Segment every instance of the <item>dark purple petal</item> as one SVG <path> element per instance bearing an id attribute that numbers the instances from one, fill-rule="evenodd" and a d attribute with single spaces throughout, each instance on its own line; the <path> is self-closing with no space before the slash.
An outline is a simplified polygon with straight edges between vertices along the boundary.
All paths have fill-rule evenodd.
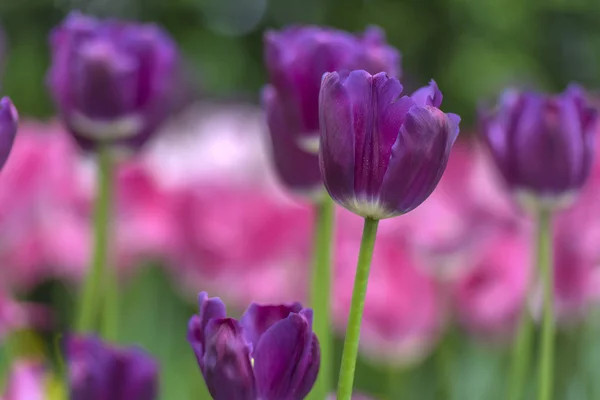
<path id="1" fill-rule="evenodd" d="M 117 119 L 134 111 L 135 99 L 137 88 L 136 78 L 139 67 L 137 61 L 126 54 L 122 54 L 110 41 L 99 39 L 88 41 L 78 49 L 78 56 L 75 60 L 76 64 L 73 69 L 72 97 L 76 106 L 75 112 L 85 115 L 88 119 L 95 119 L 103 121 Z"/>
<path id="2" fill-rule="evenodd" d="M 5 97 L 0 100 L 0 171 L 8 159 L 16 135 L 18 122 L 18 114 L 16 109 L 8 97 Z"/>
<path id="3" fill-rule="evenodd" d="M 299 146 L 298 133 L 298 127 L 290 123 L 286 118 L 281 102 L 275 89 L 271 85 L 267 85 L 262 92 L 263 105 L 266 110 L 272 147 L 272 155 L 276 172 L 283 183 L 292 190 L 304 193 L 309 193 L 322 189 L 322 182 L 317 155 L 306 151 Z"/>
<path id="4" fill-rule="evenodd" d="M 272 326 L 260 337 L 255 353 L 254 362 L 258 398 L 266 400 L 290 399 L 301 398 L 296 394 L 306 391 L 307 380 L 305 375 L 310 374 L 311 380 L 314 373 L 313 344 L 313 335 L 308 320 L 301 314 L 292 313 L 285 319 L 278 322 Z"/>
<path id="5" fill-rule="evenodd" d="M 266 330 L 276 323 L 288 317 L 292 313 L 299 313 L 302 309 L 302 305 L 298 302 L 290 303 L 278 305 L 260 305 L 252 302 L 240 320 L 240 324 L 242 325 L 249 340 L 255 350 L 260 338 Z"/>
<path id="6" fill-rule="evenodd" d="M 66 339 L 66 359 L 69 371 L 69 382 L 70 400 L 103 400 L 107 399 L 122 400 L 153 400 L 157 398 L 158 382 L 157 366 L 154 360 L 145 353 L 138 349 L 118 349 L 108 345 L 93 337 L 84 337 L 72 336 Z"/>
<path id="7" fill-rule="evenodd" d="M 320 169 L 324 183 L 331 196 L 337 201 L 343 203 L 348 197 L 354 197 L 355 138 L 350 100 L 345 89 L 341 83 L 339 74 L 335 72 L 324 75 L 319 100 L 321 137 L 319 159 Z"/>
<path id="8" fill-rule="evenodd" d="M 305 373 L 303 378 L 297 387 L 294 398 L 302 399 L 308 395 L 312 389 L 317 379 L 320 367 L 320 358 L 321 358 L 319 341 L 317 337 L 313 332 L 312 338 L 310 355 L 307 362 L 309 366 Z"/>
<path id="9" fill-rule="evenodd" d="M 312 134 L 319 130 L 319 115 L 318 100 L 322 74 L 328 72 L 363 69 L 373 73 L 385 71 L 395 76 L 400 72 L 400 54 L 385 42 L 385 37 L 381 29 L 370 26 L 363 35 L 353 35 L 347 32 L 314 26 L 294 26 L 280 32 L 268 31 L 265 35 L 265 62 L 270 78 L 270 82 L 277 90 L 288 120 L 299 127 L 300 134 Z"/>
<path id="10" fill-rule="evenodd" d="M 74 336 L 66 338 L 66 360 L 68 367 L 69 391 L 69 398 L 72 400 L 101 400 L 107 398 L 111 398 L 111 381 L 110 372 L 114 361 L 111 352 L 105 348 L 100 340 L 94 337 Z"/>
<path id="11" fill-rule="evenodd" d="M 416 105 L 423 107 L 427 105 L 439 108 L 442 102 L 443 96 L 436 83 L 433 79 L 429 85 L 421 88 L 414 92 L 411 97 Z"/>
<path id="12" fill-rule="evenodd" d="M 250 346 L 243 333 L 243 328 L 236 320 L 229 318 L 211 319 L 205 331 L 206 337 L 206 345 L 203 360 L 203 372 L 207 386 L 212 397 L 216 400 L 256 400 L 256 392 L 254 376 L 250 356 Z"/>
<path id="13" fill-rule="evenodd" d="M 409 111 L 393 149 L 389 167 L 385 177 L 381 192 L 381 201 L 388 210 L 396 210 L 397 214 L 409 212 L 420 204 L 430 195 L 437 185 L 445 169 L 449 156 L 450 143 L 455 137 L 449 119 L 444 113 L 437 109 L 429 106 L 423 108 L 414 106 Z"/>
<path id="14" fill-rule="evenodd" d="M 126 374 L 120 378 L 125 380 L 121 394 L 120 400 L 153 400 L 158 398 L 158 366 L 155 360 L 150 357 L 144 352 L 138 349 L 131 349 L 124 352 L 123 357 L 126 368 Z"/>
<path id="15" fill-rule="evenodd" d="M 197 315 L 193 315 L 188 322 L 188 326 L 187 339 L 191 346 L 193 350 L 198 363 L 201 369 L 203 368 L 202 362 L 204 353 L 204 329 L 201 317 Z"/>

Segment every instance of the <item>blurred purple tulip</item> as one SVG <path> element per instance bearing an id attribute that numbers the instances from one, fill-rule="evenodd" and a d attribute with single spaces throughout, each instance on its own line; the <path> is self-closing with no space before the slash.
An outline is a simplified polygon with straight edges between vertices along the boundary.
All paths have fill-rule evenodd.
<path id="1" fill-rule="evenodd" d="M 138 349 L 120 349 L 107 345 L 95 337 L 71 336 L 66 340 L 66 355 L 69 371 L 69 388 L 71 400 L 155 400 L 158 395 L 158 367 L 156 363 L 150 356 Z"/>
<path id="2" fill-rule="evenodd" d="M 0 169 L 1 171 L 8 158 L 11 151 L 17 130 L 18 118 L 18 112 L 8 97 L 5 97 L 0 100 Z"/>
<path id="3" fill-rule="evenodd" d="M 49 88 L 65 124 L 84 148 L 89 148 L 100 142 L 129 147 L 135 149 L 145 142 L 170 113 L 177 85 L 175 80 L 179 61 L 175 43 L 166 32 L 154 25 L 146 25 L 113 20 L 101 21 L 74 11 L 51 33 L 52 63 L 48 76 Z"/>
<path id="4" fill-rule="evenodd" d="M 322 183 L 318 168 L 319 120 L 318 102 L 320 85 L 323 73 L 343 70 L 364 69 L 373 73 L 384 71 L 394 76 L 400 76 L 400 56 L 397 50 L 387 44 L 382 30 L 371 26 L 361 35 L 355 35 L 342 31 L 314 26 L 294 26 L 279 32 L 270 31 L 265 34 L 265 63 L 269 74 L 270 82 L 263 91 L 263 101 L 270 130 L 275 167 L 283 183 L 294 191 L 311 194 L 315 191 L 322 192 Z"/>
<path id="5" fill-rule="evenodd" d="M 194 352 L 210 393 L 215 400 L 266 400 L 303 399 L 310 391 L 317 377 L 320 363 L 320 354 L 318 341 L 312 330 L 312 310 L 304 308 L 298 303 L 271 306 L 251 305 L 239 321 L 226 317 L 226 309 L 224 303 L 218 298 L 209 298 L 205 291 L 199 294 L 199 313 L 190 319 L 188 330 L 188 340 Z"/>
<path id="6" fill-rule="evenodd" d="M 446 167 L 451 149 L 459 131 L 458 125 L 460 118 L 456 115 L 443 113 L 439 108 L 443 96 L 433 81 L 426 87 L 418 90 L 411 96 L 400 96 L 403 88 L 399 81 L 382 73 L 374 75 L 358 70 L 349 74 L 329 73 L 324 76 L 319 99 L 321 135 L 320 156 L 320 166 L 325 185 L 332 198 L 342 206 L 361 216 L 377 219 L 388 218 L 409 212 L 423 202 L 434 190 Z"/>
<path id="7" fill-rule="evenodd" d="M 509 187 L 519 195 L 524 195 L 527 200 L 532 196 L 536 199 L 554 202 L 579 191 L 589 175 L 593 159 L 596 114 L 586 103 L 583 91 L 578 87 L 570 86 L 564 93 L 554 96 L 528 92 L 507 91 L 501 96 L 497 111 L 482 113 L 481 120 L 481 130 L 486 143 L 501 173 Z"/>

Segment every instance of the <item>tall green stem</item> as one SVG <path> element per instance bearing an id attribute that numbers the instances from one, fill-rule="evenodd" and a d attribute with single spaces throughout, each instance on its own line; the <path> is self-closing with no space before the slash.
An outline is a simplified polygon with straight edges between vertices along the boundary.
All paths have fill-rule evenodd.
<path id="1" fill-rule="evenodd" d="M 533 268 L 532 273 L 529 279 L 524 305 L 521 311 L 517 333 L 513 346 L 511 358 L 511 363 L 508 387 L 507 400 L 520 400 L 523 396 L 526 383 L 526 377 L 529 369 L 534 331 L 534 324 L 529 311 L 529 300 L 533 287 L 535 268 Z M 544 242 L 548 240 L 550 233 L 548 223 L 549 218 L 540 214 L 537 219 L 536 244 L 536 253 L 535 264 L 541 273 L 542 265 L 548 256 L 546 246 L 550 246 Z"/>
<path id="2" fill-rule="evenodd" d="M 317 400 L 325 399 L 332 387 L 333 339 L 330 330 L 331 264 L 331 252 L 334 217 L 334 203 L 330 197 L 325 195 L 321 201 L 315 204 L 315 228 L 311 282 L 310 305 L 315 311 L 313 319 L 313 329 L 320 341 L 321 361 L 319 375 L 311 393 L 310 398 Z"/>
<path id="3" fill-rule="evenodd" d="M 552 400 L 553 378 L 555 324 L 554 315 L 554 285 L 552 251 L 551 213 L 547 210 L 541 210 L 538 215 L 539 242 L 538 243 L 538 256 L 540 273 L 543 289 L 543 314 L 539 358 L 538 400 Z"/>
<path id="4" fill-rule="evenodd" d="M 79 332 L 92 332 L 96 330 L 102 306 L 102 297 L 111 295 L 109 291 L 103 295 L 102 290 L 106 289 L 107 273 L 110 209 L 111 201 L 113 166 L 109 148 L 102 146 L 98 152 L 98 164 L 97 192 L 94 216 L 94 231 L 95 245 L 91 267 L 85 279 L 78 320 L 76 327 Z"/>
<path id="5" fill-rule="evenodd" d="M 370 268 L 376 236 L 377 229 L 379 220 L 365 218 L 361 244 L 357 267 L 351 304 L 343 350 L 337 392 L 337 400 L 350 400 L 352 396 L 354 377 L 359 344 L 361 324 L 367 286 Z"/>

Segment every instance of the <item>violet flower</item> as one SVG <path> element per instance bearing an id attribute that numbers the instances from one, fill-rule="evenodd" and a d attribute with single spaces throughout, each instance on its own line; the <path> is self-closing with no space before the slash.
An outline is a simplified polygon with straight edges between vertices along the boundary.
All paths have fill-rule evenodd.
<path id="1" fill-rule="evenodd" d="M 199 313 L 190 319 L 188 330 L 188 337 L 211 396 L 216 400 L 291 400 L 302 399 L 310 392 L 318 374 L 320 363 L 320 353 L 318 339 L 312 331 L 312 310 L 303 308 L 299 303 L 263 306 L 254 303 L 250 305 L 240 320 L 226 317 L 226 309 L 224 303 L 218 298 L 209 298 L 205 291 L 199 294 Z"/>
<path id="2" fill-rule="evenodd" d="M 373 73 L 384 71 L 393 76 L 400 76 L 400 55 L 397 50 L 387 44 L 382 30 L 371 26 L 361 35 L 354 35 L 350 33 L 333 29 L 314 26 L 294 26 L 279 32 L 270 31 L 265 34 L 265 62 L 269 75 L 269 83 L 263 91 L 263 102 L 266 110 L 272 143 L 275 167 L 283 183 L 293 190 L 305 193 L 323 189 L 318 169 L 319 119 L 318 103 L 320 83 L 323 73 L 343 70 L 364 69 Z"/>
<path id="3" fill-rule="evenodd" d="M 52 63 L 48 76 L 49 88 L 66 126 L 84 148 L 90 148 L 99 142 L 129 147 L 135 149 L 145 142 L 170 113 L 176 88 L 175 81 L 178 62 L 178 53 L 174 42 L 165 31 L 154 25 L 133 23 L 114 20 L 98 20 L 73 11 L 51 34 Z"/>
<path id="4" fill-rule="evenodd" d="M 451 149 L 459 131 L 458 124 L 460 119 L 457 115 L 444 113 L 439 109 L 442 99 L 442 94 L 433 80 L 428 87 L 420 88 L 411 96 L 401 96 L 403 87 L 398 80 L 381 73 L 375 75 L 359 70 L 348 74 L 335 72 L 324 74 L 319 101 L 321 137 L 320 154 L 320 166 L 324 183 L 331 197 L 340 205 L 361 216 L 376 219 L 388 218 L 409 212 L 423 202 L 434 190 L 446 167 Z"/>
<path id="5" fill-rule="evenodd" d="M 1 171 L 8 158 L 14 141 L 17 130 L 18 118 L 18 112 L 8 97 L 0 98 L 0 169 Z"/>
<path id="6" fill-rule="evenodd" d="M 483 113 L 481 117 L 481 129 L 484 139 L 499 170 L 507 184 L 521 200 L 549 201 L 551 206 L 569 199 L 582 188 L 590 172 L 594 150 L 594 136 L 596 121 L 596 114 L 586 103 L 583 91 L 575 86 L 570 86 L 564 93 L 554 96 L 530 92 L 507 91 L 501 96 L 497 111 L 493 113 Z"/>
<path id="7" fill-rule="evenodd" d="M 158 395 L 158 366 L 152 358 L 137 348 L 121 349 L 107 345 L 97 338 L 89 336 L 72 336 L 67 339 L 66 346 L 66 355 L 69 371 L 69 388 L 71 400 L 155 400 Z"/>

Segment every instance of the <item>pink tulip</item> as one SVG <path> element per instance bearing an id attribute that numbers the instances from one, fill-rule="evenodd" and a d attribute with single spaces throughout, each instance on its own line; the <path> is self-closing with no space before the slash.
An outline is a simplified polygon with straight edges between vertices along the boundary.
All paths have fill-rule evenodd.
<path id="1" fill-rule="evenodd" d="M 459 321 L 474 333 L 493 339 L 511 336 L 518 321 L 521 310 L 526 304 L 526 295 L 532 266 L 531 255 L 531 247 L 527 236 L 511 230 L 499 230 L 496 235 L 485 243 L 479 251 L 470 255 L 471 259 L 464 260 L 472 267 L 463 276 L 459 278 L 451 289 L 454 305 Z"/>
<path id="2" fill-rule="evenodd" d="M 14 364 L 11 372 L 4 396 L 0 397 L 0 400 L 46 400 L 46 378 L 43 366 L 35 362 L 21 360 Z"/>
<path id="3" fill-rule="evenodd" d="M 0 276 L 3 282 L 25 288 L 35 285 L 49 277 L 77 279 L 81 276 L 89 257 L 88 235 L 89 229 L 87 215 L 79 206 L 81 163 L 70 137 L 53 123 L 47 125 L 33 122 L 23 122 L 15 142 L 11 156 L 4 168 L 0 188 Z"/>
<path id="4" fill-rule="evenodd" d="M 311 208 L 289 202 L 270 192 L 254 187 L 217 184 L 200 184 L 185 189 L 181 192 L 178 207 L 178 220 L 181 242 L 178 274 L 184 278 L 188 287 L 193 282 L 193 291 L 210 288 L 226 299 L 240 300 L 271 301 L 298 300 L 303 298 L 308 270 L 311 230 Z"/>

